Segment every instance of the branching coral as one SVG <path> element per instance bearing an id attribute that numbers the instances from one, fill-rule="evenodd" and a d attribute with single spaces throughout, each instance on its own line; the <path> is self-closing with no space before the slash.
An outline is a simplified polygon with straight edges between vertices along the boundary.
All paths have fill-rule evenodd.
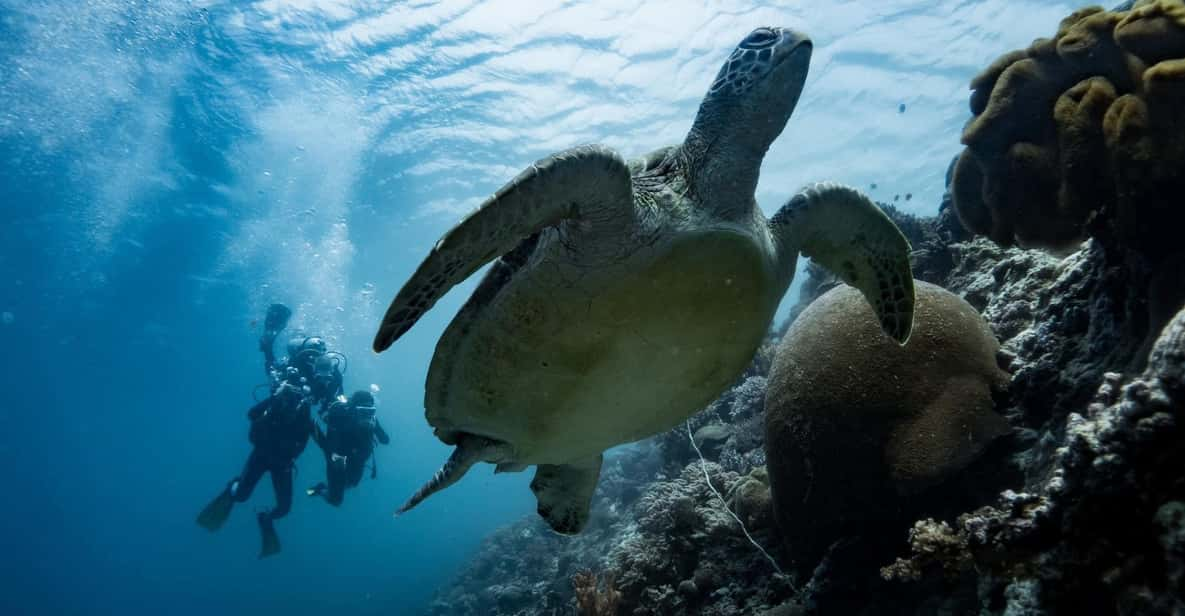
<path id="1" fill-rule="evenodd" d="M 1129 11 L 1106 11 L 1097 6 L 1080 10 L 1063 19 L 1053 39 L 1038 39 L 1028 49 L 1008 52 L 972 80 L 971 110 L 974 115 L 961 136 L 966 147 L 956 166 L 951 194 L 960 219 L 968 229 L 1002 244 L 1062 248 L 1092 236 L 1115 241 L 1154 258 L 1179 250 L 1180 225 L 1185 221 L 1185 59 L 1185 0 L 1142 0 Z"/>
<path id="2" fill-rule="evenodd" d="M 594 573 L 586 570 L 574 574 L 571 579 L 574 590 L 579 613 L 583 616 L 616 616 L 621 595 L 616 589 L 612 572 L 605 573 L 602 583 Z"/>

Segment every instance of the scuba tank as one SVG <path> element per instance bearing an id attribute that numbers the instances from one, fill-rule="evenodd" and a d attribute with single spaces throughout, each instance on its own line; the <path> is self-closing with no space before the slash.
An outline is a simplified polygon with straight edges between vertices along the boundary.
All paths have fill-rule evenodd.
<path id="1" fill-rule="evenodd" d="M 341 394 L 343 370 L 345 363 L 345 356 L 337 352 L 327 352 L 317 357 L 313 364 L 312 389 L 316 398 L 320 400 L 329 400 Z"/>

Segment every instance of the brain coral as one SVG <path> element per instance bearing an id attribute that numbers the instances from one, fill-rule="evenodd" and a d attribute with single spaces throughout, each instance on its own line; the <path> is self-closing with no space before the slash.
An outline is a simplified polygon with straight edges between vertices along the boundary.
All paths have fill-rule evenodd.
<path id="1" fill-rule="evenodd" d="M 953 203 L 962 222 L 972 232 L 989 237 L 1000 244 L 1058 248 L 1070 246 L 1089 236 L 1111 239 L 1154 256 L 1179 251 L 1180 224 L 1185 221 L 1185 61 L 1185 0 L 1141 0 L 1129 11 L 1106 11 L 1100 7 L 1084 8 L 1063 19 L 1053 39 L 1038 39 L 1028 49 L 1008 52 L 972 80 L 971 118 L 961 139 L 966 146 L 956 166 L 952 187 Z"/>
<path id="2" fill-rule="evenodd" d="M 940 287 L 915 280 L 917 298 L 914 335 L 903 348 L 884 336 L 858 291 L 843 285 L 818 298 L 797 318 L 778 347 L 768 381 L 765 404 L 767 460 L 775 514 L 790 552 L 799 562 L 810 565 L 831 542 L 865 524 L 893 518 L 900 508 L 901 498 L 943 481 L 978 456 L 991 441 L 1009 431 L 1008 423 L 994 411 L 993 393 L 1006 390 L 1010 377 L 996 365 L 998 343 L 982 317 L 968 303 Z"/>

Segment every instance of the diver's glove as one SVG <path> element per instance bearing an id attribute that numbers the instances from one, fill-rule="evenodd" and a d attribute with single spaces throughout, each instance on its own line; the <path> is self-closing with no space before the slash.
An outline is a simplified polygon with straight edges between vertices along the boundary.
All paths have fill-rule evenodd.
<path id="1" fill-rule="evenodd" d="M 299 387 L 293 384 L 289 381 L 285 380 L 278 387 L 275 394 L 278 397 L 301 397 L 303 393 L 302 388 Z"/>

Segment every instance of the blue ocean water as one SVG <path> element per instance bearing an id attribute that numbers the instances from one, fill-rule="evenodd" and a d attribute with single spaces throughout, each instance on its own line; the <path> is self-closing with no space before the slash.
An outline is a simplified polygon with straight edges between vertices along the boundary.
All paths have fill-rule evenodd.
<path id="1" fill-rule="evenodd" d="M 422 419 L 423 380 L 435 341 L 477 279 L 448 294 L 392 351 L 377 357 L 368 348 L 383 307 L 433 243 L 457 218 L 535 158 L 577 143 L 604 142 L 631 157 L 681 139 L 714 72 L 731 47 L 757 24 L 803 28 L 817 39 L 811 76 L 797 113 L 766 161 L 757 199 L 771 213 L 803 182 L 833 178 L 874 190 L 874 196 L 926 214 L 935 208 L 966 111 L 966 80 L 999 51 L 1025 45 L 1073 7 L 1032 2 L 848 2 L 779 4 L 379 2 L 362 0 L 91 2 L 0 0 L 0 339 L 6 359 L 0 372 L 0 457 L 7 505 L 0 515 L 0 611 L 6 614 L 413 613 L 462 565 L 488 531 L 535 510 L 526 475 L 498 475 L 482 468 L 410 514 L 392 520 L 392 511 L 449 455 Z M 377 450 L 378 479 L 363 481 L 339 510 L 298 495 L 292 514 L 276 523 L 285 551 L 260 562 L 254 511 L 272 504 L 267 480 L 214 536 L 194 525 L 194 515 L 240 468 L 247 453 L 245 412 L 264 374 L 256 343 L 264 308 L 277 300 L 295 308 L 292 327 L 323 335 L 350 359 L 346 390 L 378 386 L 379 416 L 394 442 Z M 312 444 L 299 461 L 298 489 L 323 478 L 323 461 Z"/>

